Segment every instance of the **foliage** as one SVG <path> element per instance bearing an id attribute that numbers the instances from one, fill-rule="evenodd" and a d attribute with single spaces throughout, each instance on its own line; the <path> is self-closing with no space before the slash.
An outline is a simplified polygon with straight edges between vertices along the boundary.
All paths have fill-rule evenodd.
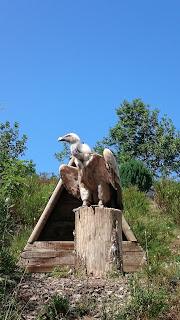
<path id="1" fill-rule="evenodd" d="M 91 314 L 94 309 L 95 309 L 96 305 L 96 300 L 94 296 L 94 298 L 92 297 L 93 298 L 88 297 L 88 299 L 86 298 L 81 298 L 81 300 L 79 300 L 76 304 L 74 312 L 76 314 L 80 317 L 80 319 L 85 316 Z"/>
<path id="2" fill-rule="evenodd" d="M 27 137 L 28 136 L 24 135 L 20 138 L 19 137 L 19 125 L 16 121 L 12 127 L 11 126 L 10 122 L 6 121 L 5 123 L 0 123 L 0 164 L 8 159 L 17 159 L 20 157 L 19 156 L 23 155 L 25 150 L 26 150 L 26 145 Z"/>
<path id="3" fill-rule="evenodd" d="M 22 194 L 20 201 L 17 203 L 16 208 L 16 213 L 19 219 L 23 225 L 32 226 L 34 225 L 42 212 L 46 204 L 54 189 L 56 182 L 57 182 L 55 178 L 49 179 L 45 179 L 43 176 L 42 178 L 36 175 L 32 175 L 34 176 L 27 177 L 25 181 L 25 187 Z"/>
<path id="4" fill-rule="evenodd" d="M 35 173 L 34 166 L 32 162 L 30 161 L 26 161 L 15 159 L 10 159 L 2 166 L 4 167 L 3 171 L 1 175 L 1 179 L 0 184 L 2 189 L 2 193 L 3 193 L 5 198 L 9 198 L 10 199 L 12 204 L 22 195 L 23 191 L 23 190 L 26 186 L 26 178 L 31 175 Z"/>
<path id="5" fill-rule="evenodd" d="M 169 244 L 173 236 L 173 230 L 176 229 L 172 218 L 168 216 L 163 214 L 156 208 L 153 205 L 143 192 L 138 191 L 136 187 L 132 187 L 124 190 L 123 195 L 125 211 L 125 215 L 136 237 L 146 251 L 146 243 L 147 241 L 150 261 L 152 264 L 154 260 L 157 262 L 169 257 L 170 253 Z"/>
<path id="6" fill-rule="evenodd" d="M 70 150 L 67 144 L 68 143 L 63 142 L 63 146 L 62 151 L 55 153 L 55 158 L 61 162 L 65 160 L 66 158 L 69 159 L 70 157 Z"/>
<path id="7" fill-rule="evenodd" d="M 147 284 L 143 286 L 135 277 L 131 283 L 131 297 L 132 297 L 129 303 L 125 308 L 125 309 L 118 314 L 115 318 L 117 320 L 129 320 L 140 319 L 138 320 L 145 319 L 152 319 L 156 320 L 158 316 L 168 309 L 168 295 L 166 291 L 165 290 L 158 287 L 149 287 Z"/>
<path id="8" fill-rule="evenodd" d="M 42 320 L 67 319 L 80 319 L 86 315 L 89 315 L 94 309 L 96 305 L 96 303 L 95 298 L 83 298 L 83 297 L 72 306 L 74 307 L 70 307 L 70 303 L 67 297 L 65 297 L 61 296 L 57 294 L 52 297 L 51 298 L 49 302 L 43 309 L 40 313 L 38 317 L 38 320 Z"/>
<path id="9" fill-rule="evenodd" d="M 180 182 L 178 182 L 174 180 L 163 179 L 161 180 L 156 182 L 155 185 L 155 192 L 156 190 L 155 196 L 155 200 L 161 210 L 166 214 L 174 218 L 174 221 L 178 224 L 180 224 L 179 204 L 180 204 Z"/>
<path id="10" fill-rule="evenodd" d="M 0 250 L 0 274 L 7 275 L 12 274 L 12 272 L 14 272 L 16 268 L 16 262 L 14 258 L 10 253 L 9 249 L 7 248 L 3 248 L 5 249 Z"/>
<path id="11" fill-rule="evenodd" d="M 59 266 L 55 267 L 51 273 L 52 276 L 56 278 L 66 278 L 68 277 L 70 273 L 70 269 L 69 266 Z"/>
<path id="12" fill-rule="evenodd" d="M 56 295 L 53 296 L 49 302 L 45 307 L 42 313 L 39 315 L 38 320 L 49 320 L 60 319 L 64 319 L 64 315 L 65 317 L 69 310 L 69 301 L 67 298 L 56 294 Z"/>
<path id="13" fill-rule="evenodd" d="M 97 142 L 96 150 L 101 152 L 105 145 L 113 148 L 116 153 L 120 163 L 122 163 L 133 158 L 142 160 L 151 171 L 156 175 L 163 175 L 167 176 L 173 172 L 179 174 L 180 164 L 179 160 L 180 140 L 179 132 L 177 132 L 171 120 L 165 116 L 159 120 L 159 112 L 157 109 L 151 110 L 148 105 L 144 104 L 140 99 L 136 99 L 131 102 L 125 101 L 115 110 L 118 117 L 118 121 L 116 125 L 110 129 L 108 137 L 104 138 L 102 142 Z"/>
<path id="14" fill-rule="evenodd" d="M 8 246 L 12 235 L 13 234 L 14 222 L 10 213 L 11 207 L 8 202 L 8 199 L 5 200 L 2 194 L 0 192 L 0 227 L 1 231 L 0 236 L 0 249 L 2 249 Z"/>
<path id="15" fill-rule="evenodd" d="M 15 204 L 17 198 L 21 196 L 24 186 L 26 177 L 35 173 L 35 167 L 32 161 L 23 161 L 18 158 L 23 155 L 26 148 L 26 143 L 27 139 L 26 134 L 19 138 L 19 126 L 16 121 L 12 127 L 8 121 L 0 124 L 0 182 L 1 192 L 5 198 L 10 199 L 11 205 Z"/>
<path id="16" fill-rule="evenodd" d="M 12 256 L 15 260 L 16 262 L 19 258 L 20 254 L 24 248 L 30 235 L 32 231 L 32 227 L 25 225 L 21 225 L 23 226 L 19 226 L 19 230 L 17 230 L 17 231 L 12 238 L 9 248 L 9 250 Z"/>
<path id="17" fill-rule="evenodd" d="M 128 187 L 134 185 L 136 185 L 139 189 L 141 191 L 148 191 L 150 188 L 152 184 L 152 175 L 150 172 L 144 165 L 141 161 L 134 160 L 132 159 L 127 162 L 123 163 L 120 167 L 120 173 L 121 183 L 123 187 Z"/>

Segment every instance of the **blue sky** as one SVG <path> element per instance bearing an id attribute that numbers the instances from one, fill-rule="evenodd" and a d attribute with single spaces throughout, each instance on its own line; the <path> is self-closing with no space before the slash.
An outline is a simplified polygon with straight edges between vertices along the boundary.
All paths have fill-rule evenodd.
<path id="1" fill-rule="evenodd" d="M 7 120 L 20 122 L 21 132 L 28 134 L 28 150 L 25 157 L 31 159 L 36 163 L 38 172 L 58 172 L 58 163 L 53 154 L 60 150 L 60 145 L 57 141 L 58 136 L 70 132 L 77 132 L 83 140 L 92 146 L 107 134 L 109 127 L 116 123 L 116 117 L 115 110 L 124 99 L 131 100 L 138 97 L 153 108 L 159 107 L 162 115 L 166 113 L 173 121 L 176 127 L 179 128 L 180 108 L 179 104 L 180 86 L 180 1 L 130 0 L 30 0 L 0 0 L 0 122 Z"/>

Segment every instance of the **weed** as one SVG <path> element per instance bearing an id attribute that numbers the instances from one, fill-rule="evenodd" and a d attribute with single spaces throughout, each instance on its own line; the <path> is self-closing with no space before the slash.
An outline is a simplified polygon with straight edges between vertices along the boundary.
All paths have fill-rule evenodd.
<path id="1" fill-rule="evenodd" d="M 149 285 L 145 285 L 133 278 L 130 285 L 131 291 L 131 299 L 127 306 L 114 318 L 117 320 L 123 320 L 146 319 L 155 319 L 164 312 L 167 311 L 168 307 L 168 297 L 167 293 L 164 289 L 158 288 L 154 286 L 149 287 Z"/>
<path id="2" fill-rule="evenodd" d="M 24 225 L 33 226 L 39 217 L 45 206 L 49 197 L 51 195 L 55 185 L 55 180 L 46 181 L 46 183 L 42 181 L 42 179 L 35 175 L 34 176 L 28 177 L 27 176 L 26 182 L 26 186 L 24 190 L 23 194 L 19 202 L 16 207 L 16 211 L 19 218 Z"/>
<path id="3" fill-rule="evenodd" d="M 24 227 L 22 226 L 15 236 L 13 238 L 10 245 L 10 251 L 13 257 L 17 260 L 19 259 L 19 256 L 25 246 L 26 243 L 31 233 L 32 229 L 31 227 L 24 226 Z"/>
<path id="4" fill-rule="evenodd" d="M 96 305 L 96 303 L 95 299 L 91 298 L 85 298 L 87 299 L 83 298 L 85 299 L 82 298 L 81 300 L 76 303 L 74 310 L 74 314 L 75 314 L 80 317 L 82 317 L 86 315 L 91 314 L 91 312 L 95 309 Z"/>
<path id="5" fill-rule="evenodd" d="M 155 196 L 155 200 L 158 205 L 160 209 L 162 209 L 164 213 L 168 215 L 173 217 L 174 221 L 178 224 L 180 224 L 179 204 L 180 202 L 180 182 L 173 180 L 163 179 L 155 183 L 155 192 L 156 190 Z"/>
<path id="6" fill-rule="evenodd" d="M 56 267 L 55 267 L 51 273 L 52 276 L 58 278 L 67 278 L 69 275 L 70 270 L 69 266 L 61 266 L 63 267 L 58 266 Z"/>
<path id="7" fill-rule="evenodd" d="M 53 296 L 49 302 L 44 308 L 44 309 L 38 317 L 37 320 L 46 320 L 65 319 L 70 307 L 69 302 L 69 301 L 67 298 L 56 294 L 56 295 Z"/>
<path id="8" fill-rule="evenodd" d="M 157 262 L 168 258 L 171 254 L 169 247 L 169 245 L 174 236 L 175 225 L 173 221 L 172 217 L 165 215 L 161 211 L 157 209 L 153 209 L 150 205 L 150 201 L 143 192 L 139 192 L 136 188 L 132 187 L 131 188 L 125 189 L 123 193 L 124 197 L 125 215 L 135 234 L 138 240 L 144 249 L 146 249 L 146 243 L 147 241 L 150 263 L 154 261 Z M 144 236 L 146 232 L 146 237 Z"/>

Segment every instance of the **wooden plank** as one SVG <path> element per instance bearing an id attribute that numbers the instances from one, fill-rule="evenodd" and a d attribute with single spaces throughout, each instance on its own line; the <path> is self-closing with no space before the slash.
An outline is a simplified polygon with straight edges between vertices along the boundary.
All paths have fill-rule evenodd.
<path id="1" fill-rule="evenodd" d="M 49 265 L 37 265 L 39 266 L 35 265 L 28 265 L 26 269 L 28 271 L 26 272 L 33 273 L 41 273 L 52 272 L 54 270 L 55 266 Z M 67 266 L 66 264 L 64 265 L 60 265 L 59 267 Z M 69 267 L 74 267 L 71 265 L 69 265 Z"/>
<path id="2" fill-rule="evenodd" d="M 32 243 L 37 240 L 46 223 L 48 218 L 54 207 L 64 187 L 63 184 L 62 179 L 60 179 L 56 187 L 47 204 L 35 227 L 33 231 L 28 240 L 28 243 Z M 67 165 L 72 165 L 74 161 L 73 158 L 69 161 L 69 164 Z"/>
<path id="3" fill-rule="evenodd" d="M 141 271 L 143 267 L 144 266 L 138 265 L 133 266 L 135 265 L 128 265 L 124 264 L 123 266 L 124 268 L 124 272 L 127 273 L 133 273 L 139 271 Z"/>
<path id="4" fill-rule="evenodd" d="M 132 231 L 123 214 L 122 216 L 122 229 L 124 234 L 128 241 L 138 242 L 137 241 L 137 240 Z"/>
<path id="5" fill-rule="evenodd" d="M 123 253 L 130 252 L 144 252 L 141 246 L 136 242 L 127 241 L 123 241 L 122 243 L 122 247 Z"/>
<path id="6" fill-rule="evenodd" d="M 133 255 L 129 254 L 125 254 L 123 255 L 123 259 L 124 265 L 134 266 L 139 265 L 144 265 L 146 262 L 145 255 L 144 255 L 141 253 L 137 254 L 139 253 L 137 253 Z"/>
<path id="7" fill-rule="evenodd" d="M 47 265 L 42 264 L 38 265 L 27 265 L 27 269 L 26 267 L 27 272 L 35 273 L 36 272 L 49 272 L 53 271 L 54 268 L 58 266 L 56 266 L 52 265 Z M 123 264 L 123 271 L 126 273 L 133 273 L 142 270 L 143 266 L 141 265 L 129 265 Z M 60 264 L 59 267 L 67 266 L 67 264 Z M 72 265 L 68 265 L 71 267 L 75 266 L 74 265 L 73 263 Z"/>
<path id="8" fill-rule="evenodd" d="M 73 254 L 72 250 L 54 250 L 33 250 L 29 251 L 25 251 L 21 253 L 21 258 L 25 259 L 38 258 L 49 258 L 58 257 L 62 257 L 66 256 L 71 255 Z"/>
<path id="9" fill-rule="evenodd" d="M 33 243 L 34 247 L 48 249 L 69 249 L 73 250 L 74 248 L 74 241 L 37 241 Z"/>
<path id="10" fill-rule="evenodd" d="M 74 241 L 36 241 L 32 244 L 27 244 L 24 249 L 23 251 L 29 251 L 33 250 L 38 249 L 38 248 L 44 250 L 42 249 L 52 250 L 50 249 L 57 250 L 73 250 L 74 248 Z"/>
<path id="11" fill-rule="evenodd" d="M 55 249 L 53 250 L 62 249 L 66 249 L 73 250 L 74 248 L 74 241 L 37 241 L 32 244 L 27 244 L 24 249 L 23 251 L 30 251 L 36 249 L 34 248 L 51 249 Z M 136 242 L 126 241 L 122 241 L 122 247 L 124 252 L 129 251 L 143 251 L 142 247 Z"/>
<path id="12" fill-rule="evenodd" d="M 22 259 L 25 261 L 23 261 L 25 264 L 27 260 L 28 265 L 42 265 L 42 264 L 46 266 L 47 265 L 57 266 L 60 265 L 74 265 L 75 261 L 75 258 L 73 254 L 62 257 L 42 258 L 32 258 L 28 260 L 29 259 Z"/>

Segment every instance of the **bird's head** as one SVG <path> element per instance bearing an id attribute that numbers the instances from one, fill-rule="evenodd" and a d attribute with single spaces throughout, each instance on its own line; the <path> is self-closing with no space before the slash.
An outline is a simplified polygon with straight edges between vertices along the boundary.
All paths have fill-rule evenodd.
<path id="1" fill-rule="evenodd" d="M 80 139 L 78 135 L 74 133 L 69 133 L 63 136 L 58 138 L 58 141 L 62 141 L 67 142 L 71 144 L 78 142 L 80 142 Z"/>

